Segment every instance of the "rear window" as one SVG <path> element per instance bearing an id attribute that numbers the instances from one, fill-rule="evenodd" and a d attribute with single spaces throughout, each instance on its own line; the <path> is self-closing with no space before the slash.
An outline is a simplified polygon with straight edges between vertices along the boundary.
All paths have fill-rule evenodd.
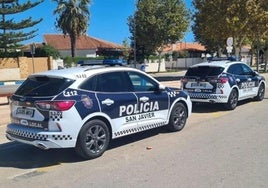
<path id="1" fill-rule="evenodd" d="M 189 76 L 202 77 L 213 76 L 217 76 L 223 72 L 224 68 L 222 67 L 203 66 L 198 66 L 200 67 L 192 67 L 188 69 L 185 76 Z"/>
<path id="2" fill-rule="evenodd" d="M 16 95 L 27 96 L 53 96 L 58 94 L 68 87 L 69 86 L 75 81 L 70 79 L 64 78 L 57 78 L 45 76 L 31 76 L 30 78 L 29 76 L 17 90 L 15 93 Z"/>

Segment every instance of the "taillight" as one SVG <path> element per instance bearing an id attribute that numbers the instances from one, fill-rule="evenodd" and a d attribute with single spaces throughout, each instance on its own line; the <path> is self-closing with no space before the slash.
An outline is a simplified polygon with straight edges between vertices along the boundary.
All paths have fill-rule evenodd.
<path id="1" fill-rule="evenodd" d="M 220 78 L 219 79 L 219 83 L 227 83 L 228 82 L 228 78 L 224 77 Z"/>
<path id="2" fill-rule="evenodd" d="M 228 82 L 228 78 L 222 77 L 221 78 L 217 78 L 213 79 L 210 80 L 211 83 L 222 83 L 223 84 Z"/>
<path id="3" fill-rule="evenodd" d="M 42 110 L 49 110 L 64 111 L 68 110 L 74 105 L 75 101 L 38 101 L 35 103 L 38 108 Z"/>

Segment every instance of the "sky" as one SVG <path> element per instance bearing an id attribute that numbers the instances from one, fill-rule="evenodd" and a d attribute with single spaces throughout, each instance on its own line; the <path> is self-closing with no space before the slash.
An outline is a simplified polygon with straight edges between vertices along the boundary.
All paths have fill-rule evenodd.
<path id="1" fill-rule="evenodd" d="M 127 24 L 127 17 L 132 16 L 135 10 L 135 6 L 136 0 L 92 0 L 89 8 L 90 12 L 90 18 L 88 30 L 87 35 L 93 37 L 115 43 L 120 44 L 125 40 L 129 40 L 130 34 L 128 25 Z M 53 14 L 53 12 L 56 8 L 56 3 L 50 0 L 46 0 L 37 6 L 26 11 L 22 13 L 14 15 L 15 19 L 19 20 L 27 18 L 31 16 L 34 21 L 43 17 L 43 21 L 30 29 L 39 29 L 37 36 L 31 39 L 23 42 L 26 44 L 33 43 L 33 42 L 38 43 L 44 42 L 43 37 L 44 34 L 61 34 L 61 31 L 57 30 L 55 26 L 56 15 Z M 185 36 L 184 41 L 193 42 L 194 38 L 192 32 L 188 31 Z M 191 8 L 191 0 L 185 0 L 187 8 Z M 25 0 L 21 0 L 18 2 L 25 2 Z M 35 2 L 36 0 L 32 1 Z"/>

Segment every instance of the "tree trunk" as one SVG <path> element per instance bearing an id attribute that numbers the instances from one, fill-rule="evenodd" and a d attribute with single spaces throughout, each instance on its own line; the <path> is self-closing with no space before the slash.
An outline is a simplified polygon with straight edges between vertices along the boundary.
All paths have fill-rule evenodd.
<path id="1" fill-rule="evenodd" d="M 74 58 L 76 55 L 76 37 L 74 35 L 70 35 L 71 43 L 71 55 L 73 59 L 73 64 L 74 62 Z"/>
<path id="2" fill-rule="evenodd" d="M 241 48 L 239 43 L 238 45 L 237 39 L 238 38 L 234 37 L 234 45 L 233 43 L 234 49 L 234 54 L 236 59 L 238 59 L 240 54 L 240 50 Z"/>
<path id="3" fill-rule="evenodd" d="M 158 72 L 160 72 L 161 65 L 162 51 L 158 51 L 159 55 L 157 56 L 159 57 L 158 62 Z"/>
<path id="4" fill-rule="evenodd" d="M 259 44 L 259 37 L 257 40 L 257 61 L 256 62 L 257 72 L 259 72 L 259 49 L 260 51 Z"/>
<path id="5" fill-rule="evenodd" d="M 268 71 L 267 70 L 268 54 L 268 50 L 265 50 L 264 53 L 264 72 Z"/>

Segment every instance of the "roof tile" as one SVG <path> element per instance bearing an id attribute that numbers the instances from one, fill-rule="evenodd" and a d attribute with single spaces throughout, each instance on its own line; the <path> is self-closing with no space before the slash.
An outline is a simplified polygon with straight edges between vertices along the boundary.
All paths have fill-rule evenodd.
<path id="1" fill-rule="evenodd" d="M 79 36 L 81 37 L 77 38 L 76 45 L 76 49 L 79 50 L 84 50 L 102 48 L 123 48 L 122 46 L 117 44 L 106 41 L 99 39 L 87 36 Z M 70 50 L 71 48 L 71 44 L 69 35 L 53 34 L 46 34 L 45 33 L 44 38 L 45 43 L 59 50 Z"/>
<path id="2" fill-rule="evenodd" d="M 174 44 L 167 45 L 164 49 L 165 52 L 172 51 L 176 51 L 191 50 L 205 51 L 206 50 L 204 46 L 199 43 L 194 43 L 196 42 L 192 43 L 182 42 L 178 42 Z"/>

